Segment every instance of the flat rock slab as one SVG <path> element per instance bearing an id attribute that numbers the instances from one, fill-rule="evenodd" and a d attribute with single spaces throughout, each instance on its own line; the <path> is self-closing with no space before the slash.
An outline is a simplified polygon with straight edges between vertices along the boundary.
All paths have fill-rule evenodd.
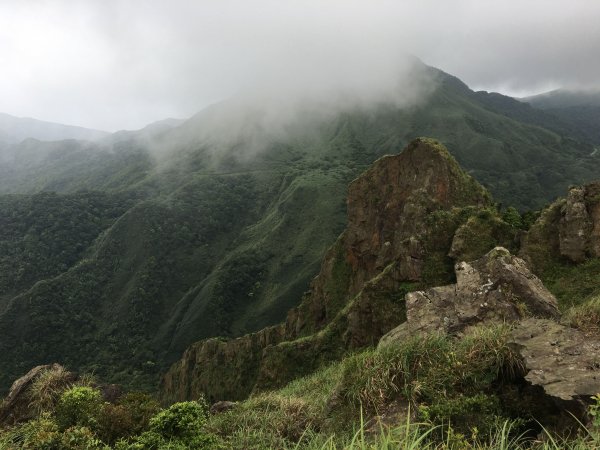
<path id="1" fill-rule="evenodd" d="M 564 326 L 552 320 L 530 318 L 518 323 L 513 332 L 513 344 L 517 346 L 519 352 L 523 358 L 528 373 L 525 378 L 533 385 L 540 385 L 548 395 L 564 400 L 572 400 L 578 398 L 591 396 L 600 393 L 600 338 L 590 336 L 576 329 Z"/>
<path id="2" fill-rule="evenodd" d="M 496 247 L 483 257 L 470 263 L 460 262 L 455 265 L 457 284 L 437 287 L 421 291 L 410 292 L 405 296 L 407 321 L 391 331 L 380 339 L 380 346 L 403 340 L 416 333 L 440 332 L 446 334 L 459 335 L 467 331 L 470 327 L 484 323 L 509 323 L 518 322 L 524 317 L 559 318 L 559 312 L 556 299 L 545 287 L 541 281 L 528 268 L 525 262 L 502 247 Z"/>

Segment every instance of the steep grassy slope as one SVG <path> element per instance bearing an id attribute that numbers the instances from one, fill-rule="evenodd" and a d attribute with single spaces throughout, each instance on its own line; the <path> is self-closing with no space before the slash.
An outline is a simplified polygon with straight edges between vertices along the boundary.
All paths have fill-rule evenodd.
<path id="1" fill-rule="evenodd" d="M 74 229 L 89 229 L 80 249 L 71 239 L 53 238 L 52 257 L 28 275 L 29 281 L 0 291 L 4 306 L 0 312 L 0 386 L 34 365 L 58 359 L 76 369 L 94 369 L 109 379 L 143 387 L 153 387 L 157 374 L 175 360 L 190 343 L 209 336 L 236 336 L 279 322 L 290 308 L 298 304 L 323 255 L 345 226 L 345 197 L 348 183 L 382 154 L 398 153 L 413 137 L 426 134 L 441 140 L 464 167 L 502 202 L 524 208 L 539 207 L 571 184 L 595 177 L 600 159 L 589 156 L 591 147 L 535 125 L 519 122 L 478 101 L 465 84 L 437 71 L 437 89 L 419 105 L 405 110 L 386 104 L 327 114 L 309 108 L 276 132 L 267 129 L 258 112 L 239 113 L 235 101 L 211 107 L 178 127 L 158 130 L 150 136 L 128 135 L 93 145 L 72 141 L 57 143 L 22 142 L 7 164 L 0 164 L 0 192 L 58 191 L 54 200 L 66 223 L 54 234 L 51 223 L 43 226 L 58 237 Z M 70 195 L 83 188 L 104 191 L 105 203 L 125 206 L 115 214 L 101 211 L 80 217 L 85 205 L 69 209 Z M 4 240 L 20 241 L 26 238 L 29 216 L 38 214 L 34 208 L 15 208 L 11 220 L 19 231 Z M 29 260 L 46 253 L 35 250 Z"/>

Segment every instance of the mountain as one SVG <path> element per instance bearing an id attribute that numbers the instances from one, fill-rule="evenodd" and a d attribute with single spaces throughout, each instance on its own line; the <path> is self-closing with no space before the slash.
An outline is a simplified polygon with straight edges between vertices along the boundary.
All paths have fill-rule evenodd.
<path id="1" fill-rule="evenodd" d="M 424 442 L 439 449 L 468 448 L 532 448 L 546 435 L 556 448 L 597 448 L 600 437 L 594 419 L 600 387 L 600 285 L 600 181 L 570 188 L 567 196 L 544 209 L 536 220 L 511 208 L 499 210 L 488 192 L 462 169 L 441 142 L 418 137 L 400 153 L 379 158 L 349 184 L 347 196 L 347 227 L 322 258 L 321 268 L 299 305 L 289 311 L 285 322 L 234 339 L 213 338 L 192 344 L 164 376 L 160 393 L 164 410 L 150 394 L 122 392 L 118 386 L 104 384 L 92 375 L 71 372 L 59 364 L 37 365 L 15 381 L 0 406 L 0 444 L 13 448 L 72 448 L 74 444 L 88 448 L 318 448 L 327 447 L 414 448 Z M 94 210 L 105 210 L 107 197 L 87 196 L 71 198 L 81 214 L 84 200 L 94 204 Z M 86 236 L 71 229 L 61 238 L 79 240 Z M 129 205 L 115 205 L 113 217 L 97 217 L 109 221 Z M 57 205 L 52 194 L 39 202 Z M 94 220 L 88 222 L 89 237 L 94 234 Z"/>
<path id="2" fill-rule="evenodd" d="M 107 136 L 110 134 L 103 131 L 42 121 L 30 118 L 21 118 L 12 116 L 4 113 L 0 113 L 0 143 L 7 144 L 18 143 L 28 138 L 31 138 L 43 141 L 55 141 L 69 139 L 86 140 L 93 141 Z"/>
<path id="3" fill-rule="evenodd" d="M 280 322 L 291 308 L 298 305 L 320 266 L 323 255 L 347 225 L 346 187 L 372 163 L 387 154 L 397 154 L 417 136 L 430 135 L 445 145 L 456 160 L 501 203 L 524 210 L 543 206 L 573 185 L 597 177 L 600 155 L 594 156 L 592 144 L 564 132 L 560 121 L 550 124 L 545 113 L 532 107 L 522 121 L 512 112 L 494 105 L 487 95 L 477 95 L 456 78 L 430 67 L 418 66 L 419 77 L 432 81 L 432 91 L 410 106 L 400 106 L 391 102 L 330 109 L 318 103 L 305 104 L 293 111 L 235 98 L 209 107 L 183 123 L 152 128 L 152 132 L 122 132 L 92 143 L 78 140 L 42 142 L 31 139 L 11 146 L 13 156 L 0 166 L 0 274 L 0 387 L 37 364 L 59 361 L 76 370 L 91 370 L 108 380 L 144 389 L 154 389 L 162 372 L 175 362 L 189 345 L 203 338 L 240 336 Z"/>
<path id="4" fill-rule="evenodd" d="M 577 90 L 559 89 L 553 91 L 520 99 L 520 100 L 557 117 L 567 124 L 580 136 L 596 145 L 600 145 L 600 91 L 594 90 Z"/>
<path id="5" fill-rule="evenodd" d="M 416 139 L 399 155 L 381 157 L 365 172 L 351 183 L 348 192 L 348 226 L 325 255 L 320 270 L 299 306 L 291 310 L 282 325 L 228 341 L 214 338 L 194 344 L 169 371 L 163 380 L 162 395 L 167 401 L 180 401 L 203 394 L 210 400 L 238 400 L 247 397 L 253 390 L 280 387 L 295 378 L 314 371 L 325 362 L 337 359 L 347 352 L 374 344 L 401 320 L 403 307 L 400 293 L 405 289 L 442 284 L 451 280 L 452 262 L 448 256 L 454 232 L 473 212 L 491 205 L 491 197 L 475 180 L 463 172 L 442 144 L 426 139 Z"/>

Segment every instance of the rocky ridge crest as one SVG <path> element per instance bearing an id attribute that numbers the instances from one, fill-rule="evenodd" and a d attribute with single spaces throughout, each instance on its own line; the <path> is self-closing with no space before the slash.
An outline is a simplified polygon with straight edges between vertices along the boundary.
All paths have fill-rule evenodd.
<path id="1" fill-rule="evenodd" d="M 280 386 L 319 367 L 322 363 L 339 358 L 349 350 L 377 344 L 380 337 L 405 318 L 404 292 L 416 283 L 435 284 L 439 277 L 451 276 L 452 261 L 448 256 L 454 232 L 459 224 L 457 210 L 461 208 L 483 208 L 491 205 L 491 199 L 486 190 L 461 169 L 445 147 L 433 140 L 422 138 L 414 140 L 400 155 L 382 157 L 350 185 L 348 195 L 348 226 L 325 256 L 319 273 L 299 306 L 289 312 L 285 324 L 228 341 L 212 339 L 196 343 L 186 350 L 181 360 L 172 366 L 162 380 L 161 394 L 164 401 L 184 400 L 204 393 L 211 400 L 237 400 L 247 397 L 252 391 Z"/>

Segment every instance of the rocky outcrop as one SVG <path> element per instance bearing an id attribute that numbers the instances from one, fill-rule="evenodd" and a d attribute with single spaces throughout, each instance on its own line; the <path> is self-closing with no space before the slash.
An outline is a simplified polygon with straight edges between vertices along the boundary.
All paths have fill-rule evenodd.
<path id="1" fill-rule="evenodd" d="M 263 349 L 277 344 L 283 340 L 283 330 L 281 326 L 265 328 L 259 332 L 228 340 L 224 340 L 217 338 L 210 339 L 196 343 L 187 349 L 181 359 L 171 367 L 169 371 L 163 378 L 161 384 L 161 398 L 164 403 L 193 399 L 197 399 L 204 394 L 210 402 L 224 399 L 235 400 L 243 399 L 251 393 L 258 375 Z"/>
<path id="2" fill-rule="evenodd" d="M 591 257 L 600 257 L 600 182 L 595 182 L 582 186 L 571 188 L 566 198 L 559 200 L 545 210 L 530 230 L 524 242 L 521 253 L 532 265 L 539 274 L 553 261 L 564 259 L 574 263 L 580 263 Z"/>
<path id="3" fill-rule="evenodd" d="M 420 138 L 409 144 L 400 155 L 382 157 L 350 185 L 347 200 L 348 226 L 337 242 L 326 254 L 320 272 L 311 285 L 310 295 L 296 308 L 289 313 L 286 323 L 286 338 L 290 339 L 311 334 L 325 327 L 346 304 L 372 279 L 393 263 L 394 271 L 391 275 L 396 283 L 422 280 L 431 260 L 447 258 L 455 228 L 439 230 L 435 226 L 435 213 L 465 206 L 485 206 L 491 204 L 490 196 L 484 188 L 462 170 L 444 146 L 433 140 Z"/>
<path id="4" fill-rule="evenodd" d="M 518 379 L 501 388 L 507 392 L 511 389 L 518 391 L 509 402 L 523 405 L 532 416 L 554 429 L 563 431 L 577 428 L 578 423 L 586 423 L 589 398 L 600 391 L 600 336 L 586 334 L 582 331 L 560 324 L 556 299 L 530 271 L 525 261 L 512 255 L 505 249 L 498 247 L 476 261 L 456 263 L 457 284 L 408 293 L 406 297 L 406 321 L 381 338 L 379 346 L 384 347 L 399 343 L 418 333 L 440 333 L 461 336 L 474 326 L 496 323 L 513 323 L 508 344 L 513 346 L 523 362 L 523 383 L 519 384 Z"/>
<path id="5" fill-rule="evenodd" d="M 555 321 L 544 319 L 531 318 L 521 321 L 512 332 L 513 342 L 524 360 L 525 366 L 528 371 L 525 379 L 535 386 L 541 386 L 546 394 L 558 400 L 568 401 L 580 399 L 586 399 L 600 392 L 600 338 L 596 336 L 589 336 L 579 330 L 559 324 Z"/>
<path id="6" fill-rule="evenodd" d="M 559 234 L 560 250 L 561 254 L 574 262 L 583 262 L 586 258 L 588 254 L 590 235 L 592 224 L 587 208 L 585 200 L 585 187 L 576 187 L 569 190 L 566 203 L 562 211 L 562 215 L 559 225 Z"/>
<path id="7" fill-rule="evenodd" d="M 445 148 L 437 142 L 429 139 L 416 139 L 399 155 L 382 157 L 350 185 L 348 195 L 348 227 L 325 256 L 320 271 L 300 305 L 289 312 L 285 323 L 267 333 L 261 332 L 228 341 L 210 340 L 193 344 L 164 377 L 161 386 L 161 395 L 164 402 L 194 398 L 203 392 L 211 400 L 237 400 L 246 396 L 253 390 L 274 387 L 310 372 L 324 362 L 340 357 L 349 350 L 376 344 L 381 336 L 393 328 L 404 315 L 403 290 L 406 283 L 417 282 L 428 284 L 451 277 L 452 260 L 447 257 L 454 233 L 459 225 L 453 212 L 464 206 L 482 207 L 492 204 L 488 192 L 461 169 Z"/>
<path id="8" fill-rule="evenodd" d="M 383 346 L 402 340 L 415 333 L 441 332 L 451 334 L 460 334 L 473 325 L 490 322 L 515 322 L 527 316 L 556 318 L 560 315 L 555 297 L 547 290 L 539 279 L 530 272 L 525 262 L 501 247 L 497 247 L 481 258 L 471 263 L 461 262 L 455 265 L 457 284 L 433 288 L 423 291 L 417 291 L 406 294 L 406 321 L 382 338 L 379 345 Z"/>
<path id="9" fill-rule="evenodd" d="M 0 425 L 7 425 L 25 421 L 34 417 L 36 413 L 33 409 L 31 404 L 30 389 L 33 383 L 44 373 L 50 371 L 60 374 L 57 383 L 66 384 L 75 381 L 76 375 L 66 371 L 61 365 L 55 363 L 53 364 L 36 366 L 25 375 L 14 381 L 7 395 L 0 406 Z"/>

